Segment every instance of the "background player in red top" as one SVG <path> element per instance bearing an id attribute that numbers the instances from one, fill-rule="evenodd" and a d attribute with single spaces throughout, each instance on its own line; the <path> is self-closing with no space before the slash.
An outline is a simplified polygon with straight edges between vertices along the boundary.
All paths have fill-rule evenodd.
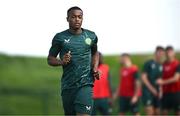
<path id="1" fill-rule="evenodd" d="M 158 79 L 157 82 L 157 84 L 162 85 L 163 89 L 163 93 L 162 104 L 163 114 L 166 114 L 166 116 L 169 112 L 169 110 L 174 110 L 177 115 L 180 115 L 180 64 L 178 60 L 176 59 L 174 50 L 172 46 L 168 46 L 166 49 L 166 55 L 167 59 L 165 63 L 163 65 L 163 72 L 162 79 Z"/>
<path id="2" fill-rule="evenodd" d="M 126 54 L 122 54 L 121 57 L 120 61 L 122 65 L 121 69 L 120 70 L 120 83 L 118 88 L 115 93 L 113 97 L 115 100 L 119 95 L 119 104 L 120 108 L 119 111 L 120 115 L 123 115 L 129 111 L 135 115 L 139 115 L 138 101 L 139 97 L 140 90 L 139 77 L 138 67 L 135 65 L 133 65 L 131 60 L 130 55 L 125 53 Z"/>
<path id="3" fill-rule="evenodd" d="M 101 53 L 99 53 L 99 63 L 98 70 L 100 73 L 100 80 L 95 80 L 93 90 L 94 107 L 93 108 L 93 115 L 96 115 L 97 110 L 98 111 L 103 115 L 110 115 L 110 99 L 112 94 L 111 91 L 111 86 L 110 81 L 111 79 L 110 74 L 109 67 L 108 65 L 103 63 L 103 57 Z"/>

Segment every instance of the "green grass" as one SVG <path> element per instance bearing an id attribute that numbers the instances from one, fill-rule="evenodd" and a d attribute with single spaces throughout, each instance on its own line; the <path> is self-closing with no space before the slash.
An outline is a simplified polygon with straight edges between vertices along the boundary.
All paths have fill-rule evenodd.
<path id="1" fill-rule="evenodd" d="M 63 114 L 62 103 L 60 99 L 60 78 L 62 74 L 62 69 L 59 67 L 54 68 L 47 65 L 46 58 L 34 57 L 13 56 L 9 56 L 4 54 L 0 54 L 0 114 L 42 114 L 46 113 L 51 114 Z M 104 62 L 110 65 L 112 78 L 113 88 L 116 88 L 119 82 L 119 56 L 104 56 Z M 152 55 L 132 55 L 132 59 L 134 63 L 138 65 L 140 70 L 145 60 L 152 58 Z M 113 114 L 117 114 L 117 103 L 114 107 Z M 180 54 L 178 54 L 178 58 L 180 59 Z M 142 112 L 142 107 L 141 110 Z"/>

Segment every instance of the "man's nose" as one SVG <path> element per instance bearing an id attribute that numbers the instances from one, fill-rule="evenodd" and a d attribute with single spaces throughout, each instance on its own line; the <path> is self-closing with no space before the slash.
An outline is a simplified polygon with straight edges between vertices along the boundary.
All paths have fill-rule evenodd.
<path id="1" fill-rule="evenodd" d="M 78 21 L 80 20 L 77 16 L 75 20 Z"/>

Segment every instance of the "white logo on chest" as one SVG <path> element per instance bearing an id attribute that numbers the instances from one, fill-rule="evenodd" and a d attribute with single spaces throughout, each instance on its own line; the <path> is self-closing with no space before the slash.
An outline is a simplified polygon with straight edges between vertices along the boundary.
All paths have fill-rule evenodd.
<path id="1" fill-rule="evenodd" d="M 127 71 L 123 71 L 122 75 L 125 76 L 129 75 L 128 74 L 128 72 Z"/>
<path id="2" fill-rule="evenodd" d="M 168 67 L 167 65 L 164 69 L 165 71 L 169 71 L 170 69 L 169 65 Z"/>
<path id="3" fill-rule="evenodd" d="M 69 43 L 70 41 L 70 39 L 64 39 L 64 43 Z"/>
<path id="4" fill-rule="evenodd" d="M 159 72 L 160 70 L 162 73 L 163 67 L 161 65 L 159 68 Z"/>
<path id="5" fill-rule="evenodd" d="M 155 63 L 154 65 L 153 63 L 151 66 L 152 69 L 155 69 L 156 67 Z"/>

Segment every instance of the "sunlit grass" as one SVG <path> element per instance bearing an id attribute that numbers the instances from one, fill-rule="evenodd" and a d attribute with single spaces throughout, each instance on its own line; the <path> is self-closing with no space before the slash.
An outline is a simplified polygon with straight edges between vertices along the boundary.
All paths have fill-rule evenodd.
<path id="1" fill-rule="evenodd" d="M 62 101 L 61 103 L 60 94 L 60 78 L 62 74 L 62 68 L 58 67 L 54 68 L 47 65 L 46 58 L 31 57 L 13 56 L 9 56 L 2 54 L 1 53 L 0 58 L 0 114 L 41 114 L 45 113 L 52 114 L 63 114 Z M 119 56 L 105 56 L 104 58 L 104 62 L 108 64 L 110 67 L 110 72 L 111 70 L 113 88 L 115 89 L 118 85 L 119 81 Z M 140 70 L 141 70 L 143 63 L 148 59 L 152 58 L 152 55 L 132 55 L 132 59 L 134 63 L 138 65 Z M 44 108 L 44 104 L 43 99 L 47 100 L 47 105 L 48 111 L 44 111 L 43 106 Z M 117 114 L 118 109 L 117 102 L 114 106 L 113 114 Z M 12 93 L 7 93 L 7 91 L 3 92 L 1 90 L 4 89 L 10 90 L 16 92 Z M 28 91 L 21 94 L 18 94 L 22 92 L 21 91 Z M 178 58 L 180 59 L 180 54 L 178 54 Z M 47 95 L 43 93 L 48 93 L 48 97 Z M 15 93 L 17 92 L 15 91 L 19 91 L 20 89 L 20 92 Z M 142 113 L 142 109 L 141 107 L 141 111 Z"/>

